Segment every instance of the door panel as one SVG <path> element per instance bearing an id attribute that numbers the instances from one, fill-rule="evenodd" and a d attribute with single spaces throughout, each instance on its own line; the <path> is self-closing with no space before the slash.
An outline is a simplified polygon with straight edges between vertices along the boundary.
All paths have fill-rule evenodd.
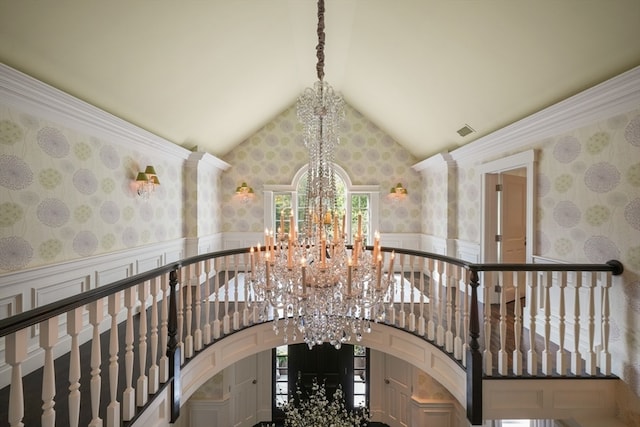
<path id="1" fill-rule="evenodd" d="M 386 423 L 393 427 L 407 427 L 410 423 L 410 406 L 411 386 L 410 365 L 390 355 L 385 355 L 385 376 L 384 407 L 386 415 Z"/>
<path id="2" fill-rule="evenodd" d="M 522 263 L 526 262 L 526 177 L 507 174 L 502 174 L 502 183 L 503 189 L 502 193 L 501 220 L 501 233 L 502 237 L 501 248 L 501 262 L 506 263 Z M 513 275 L 510 273 L 504 273 L 503 290 L 505 293 L 506 301 L 513 301 L 515 297 L 515 293 L 513 285 Z M 518 278 L 519 287 L 523 285 L 524 273 L 519 273 Z"/>
<path id="3" fill-rule="evenodd" d="M 235 363 L 235 379 L 233 411 L 234 411 L 234 427 L 249 427 L 254 426 L 257 422 L 257 388 L 256 384 L 257 372 L 257 361 L 256 356 L 250 356 Z"/>

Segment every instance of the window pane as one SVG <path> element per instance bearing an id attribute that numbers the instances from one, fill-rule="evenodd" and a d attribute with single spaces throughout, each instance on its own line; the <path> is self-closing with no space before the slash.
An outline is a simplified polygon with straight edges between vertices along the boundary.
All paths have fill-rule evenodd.
<path id="1" fill-rule="evenodd" d="M 369 207 L 369 194 L 353 194 L 351 197 L 351 224 L 352 236 L 358 231 L 358 215 L 361 215 L 362 227 L 362 232 L 365 245 L 371 241 L 370 236 L 371 231 L 369 226 L 370 222 Z"/>
<path id="2" fill-rule="evenodd" d="M 284 228 L 283 232 L 288 234 L 289 230 L 289 218 L 291 214 L 291 193 L 280 193 L 274 195 L 274 203 L 275 213 L 274 217 L 276 222 L 275 230 L 277 231 L 280 226 L 281 222 L 281 218 L 284 220 Z M 285 218 L 282 218 L 283 214 Z"/>

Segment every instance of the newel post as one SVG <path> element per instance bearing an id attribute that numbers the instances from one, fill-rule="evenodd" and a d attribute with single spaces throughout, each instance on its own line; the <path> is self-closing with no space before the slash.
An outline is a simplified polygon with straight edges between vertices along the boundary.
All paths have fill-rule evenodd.
<path id="1" fill-rule="evenodd" d="M 471 298 L 469 331 L 470 341 L 467 353 L 467 418 L 472 425 L 482 425 L 482 383 L 483 371 L 482 354 L 479 349 L 480 348 L 478 339 L 480 334 L 478 299 L 478 292 L 479 282 L 477 270 L 472 269 L 470 276 Z"/>
<path id="2" fill-rule="evenodd" d="M 178 270 L 177 268 L 169 273 L 169 305 L 168 332 L 167 355 L 169 362 L 169 378 L 171 382 L 171 423 L 175 423 L 180 414 L 181 382 L 180 383 L 181 354 L 177 339 L 178 326 L 177 317 L 177 301 L 176 288 L 178 284 Z"/>

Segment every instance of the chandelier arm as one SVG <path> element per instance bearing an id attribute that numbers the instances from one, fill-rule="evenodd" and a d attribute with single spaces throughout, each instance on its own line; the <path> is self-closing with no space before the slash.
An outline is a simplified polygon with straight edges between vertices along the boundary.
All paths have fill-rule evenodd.
<path id="1" fill-rule="evenodd" d="M 317 63 L 316 67 L 318 80 L 322 81 L 324 76 L 324 55 L 325 33 L 324 14 L 325 10 L 324 5 L 324 0 L 318 0 L 318 25 L 317 27 L 318 43 L 316 47 L 317 55 Z"/>

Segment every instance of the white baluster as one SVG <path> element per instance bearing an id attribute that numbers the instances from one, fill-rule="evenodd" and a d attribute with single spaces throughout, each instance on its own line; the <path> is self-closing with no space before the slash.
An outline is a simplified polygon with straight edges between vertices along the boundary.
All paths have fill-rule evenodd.
<path id="1" fill-rule="evenodd" d="M 11 427 L 24 427 L 22 422 L 24 415 L 24 396 L 22 378 L 22 362 L 26 359 L 27 351 L 27 333 L 28 329 L 23 329 L 5 337 L 5 362 L 11 366 L 11 381 L 9 402 L 8 415 L 8 420 Z"/>
<path id="2" fill-rule="evenodd" d="M 146 374 L 147 346 L 147 318 L 146 305 L 147 293 L 146 282 L 143 282 L 138 285 L 138 298 L 140 303 L 139 316 L 139 335 L 138 339 L 139 363 L 139 375 L 136 386 L 136 402 L 137 406 L 143 406 L 146 404 L 148 397 L 148 378 Z"/>
<path id="3" fill-rule="evenodd" d="M 185 282 L 181 279 L 185 277 L 185 268 L 183 267 L 178 272 L 178 282 L 176 288 L 177 310 L 177 339 L 178 341 L 177 346 L 180 350 L 180 365 L 184 365 L 185 357 L 184 332 L 184 300 Z M 187 285 L 188 288 L 188 279 L 186 279 Z"/>
<path id="4" fill-rule="evenodd" d="M 399 322 L 398 326 L 403 329 L 406 327 L 405 297 L 406 286 L 405 283 L 406 282 L 404 270 L 404 254 L 400 254 L 399 258 L 400 270 L 399 286 L 400 290 L 400 305 Z M 394 277 L 393 273 L 390 277 Z"/>
<path id="5" fill-rule="evenodd" d="M 135 391 L 132 385 L 133 377 L 134 354 L 133 350 L 134 338 L 133 311 L 136 300 L 135 287 L 125 289 L 125 306 L 127 310 L 127 315 L 125 327 L 125 389 L 122 396 L 123 410 L 122 417 L 124 421 L 130 421 L 133 417 L 135 413 Z"/>
<path id="6" fill-rule="evenodd" d="M 550 297 L 550 289 L 552 280 L 550 272 L 544 272 L 542 275 L 542 285 L 544 288 L 544 334 L 543 338 L 544 342 L 544 348 L 542 356 L 542 373 L 545 375 L 552 375 L 552 365 L 551 361 L 552 355 L 550 348 L 550 330 L 551 324 L 550 320 L 551 316 Z"/>
<path id="7" fill-rule="evenodd" d="M 604 375 L 611 375 L 611 355 L 609 351 L 610 318 L 610 307 L 609 292 L 612 282 L 612 277 L 611 273 L 601 273 L 604 277 L 602 288 L 602 306 L 601 310 L 602 320 L 602 342 L 601 344 L 602 348 L 600 356 L 600 372 Z"/>
<path id="8" fill-rule="evenodd" d="M 238 309 L 239 304 L 238 299 L 239 301 L 239 281 L 238 260 L 238 256 L 237 253 L 234 257 L 234 302 L 233 325 L 233 330 L 240 330 L 240 317 Z"/>
<path id="9" fill-rule="evenodd" d="M 158 302 L 159 284 L 158 277 L 153 277 L 150 282 L 150 290 L 152 298 L 151 307 L 151 320 L 150 339 L 151 361 L 151 365 L 149 369 L 149 379 L 148 381 L 149 393 L 153 395 L 159 390 L 159 371 L 157 355 L 158 347 Z"/>
<path id="10" fill-rule="evenodd" d="M 491 291 L 493 290 L 493 286 L 490 280 L 488 280 L 488 275 L 484 274 L 484 290 L 483 294 L 484 308 L 484 317 L 483 321 L 484 327 L 484 336 L 485 344 L 483 353 L 484 369 L 484 374 L 488 376 L 493 376 L 493 357 L 491 349 L 491 328 L 492 330 L 491 322 L 492 318 L 491 311 Z"/>
<path id="11" fill-rule="evenodd" d="M 558 325 L 559 341 L 558 343 L 559 347 L 556 353 L 556 372 L 560 375 L 565 375 L 567 371 L 567 355 L 565 349 L 566 323 L 566 307 L 565 290 L 567 283 L 567 271 L 558 272 L 559 292 L 559 312 Z"/>
<path id="12" fill-rule="evenodd" d="M 456 293 L 458 296 L 455 302 L 455 335 L 453 349 L 454 357 L 457 361 L 462 359 L 462 342 L 463 344 L 461 333 L 462 312 L 464 303 L 466 299 L 464 290 L 466 285 L 462 279 L 464 275 L 462 267 L 454 267 L 454 276 Z"/>
<path id="13" fill-rule="evenodd" d="M 597 355 L 595 349 L 595 291 L 597 284 L 597 273 L 592 272 L 589 273 L 590 279 L 588 286 L 588 293 L 589 297 L 588 304 L 588 351 L 585 357 L 585 372 L 589 375 L 596 375 L 597 371 L 596 367 L 597 361 Z"/>
<path id="14" fill-rule="evenodd" d="M 220 287 L 219 280 L 221 274 L 220 269 L 221 258 L 216 258 L 215 265 L 216 266 L 214 276 L 214 311 L 213 334 L 213 338 L 216 339 L 220 338 L 221 334 L 221 327 L 219 318 L 220 310 L 220 304 L 219 291 Z"/>
<path id="15" fill-rule="evenodd" d="M 192 333 L 192 322 L 193 318 L 192 313 L 192 306 L 193 298 L 192 291 L 195 279 L 194 274 L 194 265 L 191 264 L 186 267 L 186 277 L 183 282 L 186 288 L 185 319 L 186 327 L 186 331 L 184 343 L 185 349 L 185 358 L 189 359 L 193 357 L 194 343 Z"/>
<path id="16" fill-rule="evenodd" d="M 120 309 L 120 292 L 108 296 L 108 310 L 111 320 L 110 336 L 109 355 L 109 380 L 110 402 L 107 408 L 107 427 L 113 427 L 120 426 L 120 404 L 117 399 L 117 388 L 119 371 L 118 356 L 119 348 L 117 315 Z"/>
<path id="17" fill-rule="evenodd" d="M 409 326 L 409 331 L 415 332 L 416 328 L 415 303 L 415 298 L 414 296 L 416 288 L 415 283 L 415 271 L 414 267 L 415 257 L 410 255 L 410 278 L 409 282 L 410 294 L 410 303 Z"/>
<path id="18" fill-rule="evenodd" d="M 39 338 L 40 345 L 44 352 L 44 360 L 42 390 L 42 402 L 43 400 L 41 421 L 42 427 L 54 427 L 56 414 L 54 409 L 55 403 L 54 399 L 56 391 L 55 386 L 55 371 L 53 354 L 52 350 L 58 339 L 58 317 L 56 316 L 40 323 Z"/>
<path id="19" fill-rule="evenodd" d="M 207 345 L 211 343 L 211 335 L 210 312 L 210 303 L 209 299 L 211 295 L 210 290 L 210 277 L 213 259 L 207 259 L 205 262 L 205 281 L 204 285 L 205 289 L 204 306 L 205 311 L 204 318 L 204 325 L 203 332 L 204 340 L 204 345 Z"/>
<path id="20" fill-rule="evenodd" d="M 224 310 L 225 314 L 223 318 L 223 331 L 225 335 L 230 333 L 230 329 L 229 304 L 229 288 L 230 284 L 229 273 L 229 256 L 224 257 L 224 285 Z"/>
<path id="21" fill-rule="evenodd" d="M 447 275 L 446 264 L 441 261 L 437 261 L 438 267 L 438 271 L 440 272 L 439 279 L 436 283 L 437 292 L 438 296 L 437 309 L 436 345 L 440 346 L 444 346 L 444 328 L 443 324 L 444 322 L 445 292 L 447 280 Z"/>
<path id="22" fill-rule="evenodd" d="M 428 266 L 430 274 L 429 283 L 430 287 L 428 308 L 429 310 L 427 326 L 427 338 L 431 341 L 435 341 L 435 324 L 434 320 L 435 312 L 435 306 L 437 305 L 437 301 L 436 288 L 438 279 L 437 264 L 433 259 L 428 259 Z"/>
<path id="23" fill-rule="evenodd" d="M 522 316 L 521 310 L 520 291 L 520 286 L 519 279 L 521 276 L 514 270 L 512 281 L 515 293 L 514 316 L 514 341 L 515 347 L 513 353 L 513 364 L 512 368 L 515 375 L 521 376 L 523 371 L 523 355 L 521 349 Z"/>
<path id="24" fill-rule="evenodd" d="M 537 286 L 537 281 L 538 275 L 531 271 L 526 272 L 526 278 L 529 289 L 529 297 L 527 298 L 527 302 L 529 309 L 529 341 L 530 347 L 527 356 L 527 372 L 533 376 L 537 375 L 538 367 L 538 354 L 535 348 L 536 342 L 536 317 L 538 305 Z"/>
<path id="25" fill-rule="evenodd" d="M 445 285 L 446 287 L 446 320 L 447 326 L 445 336 L 445 350 L 449 353 L 453 353 L 453 338 L 454 338 L 452 330 L 453 324 L 453 300 L 455 296 L 454 285 L 456 283 L 455 270 L 455 266 L 447 263 L 447 277 Z"/>
<path id="26" fill-rule="evenodd" d="M 159 371 L 159 381 L 162 385 L 168 381 L 169 373 L 169 362 L 167 354 L 168 340 L 168 297 L 169 293 L 168 291 L 169 273 L 166 273 L 161 276 L 161 288 L 162 294 L 161 305 L 160 328 L 160 348 Z"/>
<path id="27" fill-rule="evenodd" d="M 467 367 L 467 362 L 466 358 L 469 347 L 470 333 L 469 329 L 470 317 L 470 306 L 471 290 L 469 285 L 470 281 L 470 277 L 469 270 L 465 269 L 462 269 L 461 280 L 461 285 L 463 292 L 464 304 L 463 308 L 462 335 L 463 339 L 462 352 L 462 360 L 463 366 Z"/>
<path id="28" fill-rule="evenodd" d="M 251 321 L 249 309 L 249 293 L 250 283 L 249 279 L 250 275 L 249 271 L 250 267 L 249 258 L 248 260 L 249 254 L 245 252 L 244 257 L 244 262 L 245 268 L 243 280 L 244 286 L 243 285 L 244 290 L 243 317 L 243 326 L 246 327 L 250 326 Z"/>
<path id="29" fill-rule="evenodd" d="M 103 311 L 104 305 L 102 299 L 88 304 L 89 316 L 89 320 L 93 330 L 91 350 L 91 374 L 90 387 L 91 403 L 92 419 L 88 427 L 101 427 L 103 422 L 99 415 L 100 404 L 101 384 L 100 368 L 101 362 L 101 352 L 100 333 L 99 326 L 103 319 Z"/>
<path id="30" fill-rule="evenodd" d="M 426 271 L 425 270 L 425 262 L 421 257 L 421 267 L 419 272 L 420 276 L 420 314 L 418 322 L 418 334 L 423 337 L 426 333 L 426 324 L 424 315 L 425 293 L 425 281 L 424 279 Z"/>
<path id="31" fill-rule="evenodd" d="M 582 356 L 579 349 L 580 341 L 580 332 L 581 328 L 580 321 L 580 290 L 582 283 L 582 272 L 575 272 L 574 287 L 574 349 L 571 356 L 571 372 L 576 375 L 581 375 L 582 371 Z"/>
<path id="32" fill-rule="evenodd" d="M 197 278 L 195 285 L 194 290 L 196 294 L 195 299 L 195 315 L 194 346 L 194 350 L 198 351 L 202 350 L 203 346 L 203 339 L 201 326 L 202 286 L 202 282 L 207 280 L 203 276 L 203 265 L 204 261 L 201 261 L 197 263 L 196 262 L 195 266 Z"/>
<path id="33" fill-rule="evenodd" d="M 499 325 L 500 341 L 500 346 L 498 354 L 498 373 L 501 375 L 507 375 L 508 371 L 508 361 L 506 347 L 506 336 L 507 318 L 506 297 L 506 293 L 504 277 L 504 271 L 498 271 L 498 277 L 500 289 L 500 305 L 499 309 L 500 313 Z"/>
<path id="34" fill-rule="evenodd" d="M 67 312 L 67 332 L 71 339 L 71 343 L 69 367 L 69 396 L 68 400 L 69 416 L 69 423 L 70 427 L 77 427 L 79 423 L 80 402 L 81 394 L 79 389 L 80 385 L 81 369 L 80 362 L 79 343 L 78 336 L 82 328 L 82 320 L 83 308 L 77 308 Z"/>

